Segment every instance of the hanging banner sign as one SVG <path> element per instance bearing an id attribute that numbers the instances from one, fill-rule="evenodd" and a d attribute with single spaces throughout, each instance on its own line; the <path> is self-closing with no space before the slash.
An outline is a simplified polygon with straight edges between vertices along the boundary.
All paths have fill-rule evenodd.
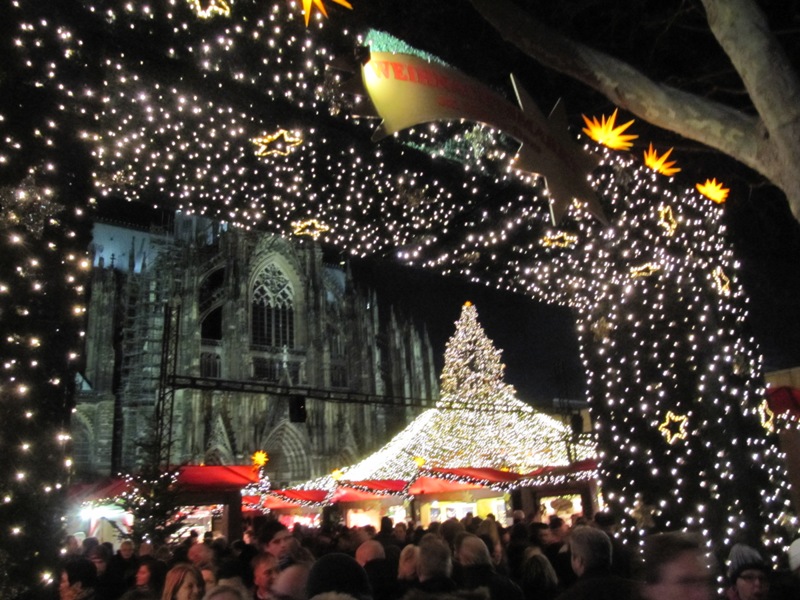
<path id="1" fill-rule="evenodd" d="M 605 216 L 586 178 L 596 163 L 571 140 L 566 127 L 554 127 L 512 77 L 512 81 L 521 109 L 480 83 L 450 67 L 427 61 L 415 55 L 373 52 L 362 66 L 361 73 L 363 87 L 382 123 L 373 136 L 376 141 L 397 132 L 422 123 L 447 120 L 464 120 L 482 123 L 499 130 L 522 143 L 513 167 L 519 170 L 543 176 L 553 199 L 551 205 L 554 221 L 558 222 L 574 198 L 581 200 L 592 214 L 605 223 Z"/>

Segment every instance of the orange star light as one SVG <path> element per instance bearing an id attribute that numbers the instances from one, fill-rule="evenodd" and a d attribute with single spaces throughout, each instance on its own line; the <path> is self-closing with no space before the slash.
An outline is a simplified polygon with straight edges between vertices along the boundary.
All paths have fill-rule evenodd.
<path id="1" fill-rule="evenodd" d="M 308 26 L 313 8 L 316 7 L 327 19 L 328 15 L 324 4 L 324 0 L 302 0 L 302 6 L 305 19 L 305 25 Z M 333 0 L 336 4 L 352 10 L 352 5 L 346 0 Z"/>
<path id="2" fill-rule="evenodd" d="M 628 150 L 632 145 L 631 140 L 638 138 L 638 135 L 623 135 L 623 132 L 635 121 L 633 120 L 616 127 L 616 120 L 618 109 L 615 109 L 613 113 L 607 120 L 604 114 L 599 122 L 596 117 L 590 119 L 584 115 L 582 115 L 587 126 L 583 130 L 591 139 L 612 149 L 619 150 Z"/>
<path id="3" fill-rule="evenodd" d="M 727 188 L 723 188 L 721 182 L 718 183 L 715 178 L 713 179 L 708 179 L 702 184 L 697 184 L 696 187 L 697 191 L 717 204 L 721 204 L 726 201 L 730 190 Z"/>
<path id="4" fill-rule="evenodd" d="M 667 176 L 674 175 L 682 169 L 674 167 L 675 161 L 666 162 L 673 149 L 671 148 L 661 156 L 659 156 L 653 147 L 651 142 L 648 150 L 644 152 L 644 159 L 645 165 L 657 172 Z"/>

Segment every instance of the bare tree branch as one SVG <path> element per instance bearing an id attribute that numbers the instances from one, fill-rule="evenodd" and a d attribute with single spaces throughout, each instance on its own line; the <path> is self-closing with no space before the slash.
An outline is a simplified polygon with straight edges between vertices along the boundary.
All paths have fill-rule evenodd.
<path id="1" fill-rule="evenodd" d="M 774 37 L 766 27 L 763 16 L 750 0 L 704 0 L 712 30 L 743 80 L 762 120 L 732 108 L 654 81 L 627 63 L 563 36 L 508 0 L 469 0 L 478 12 L 509 42 L 540 63 L 580 81 L 605 96 L 615 104 L 652 124 L 704 144 L 730 156 L 757 171 L 784 190 L 796 215 L 800 214 L 800 178 L 790 166 L 800 158 L 800 104 L 796 78 Z"/>

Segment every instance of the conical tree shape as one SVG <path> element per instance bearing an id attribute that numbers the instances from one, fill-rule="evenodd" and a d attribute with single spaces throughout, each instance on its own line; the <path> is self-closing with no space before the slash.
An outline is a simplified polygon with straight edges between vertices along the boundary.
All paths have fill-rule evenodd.
<path id="1" fill-rule="evenodd" d="M 441 394 L 437 408 L 480 410 L 520 410 L 520 405 L 516 398 L 516 390 L 510 385 L 503 382 L 505 366 L 501 361 L 502 351 L 495 348 L 478 321 L 477 308 L 470 302 L 466 302 L 463 307 L 455 332 L 446 344 L 445 361 L 441 377 Z"/>

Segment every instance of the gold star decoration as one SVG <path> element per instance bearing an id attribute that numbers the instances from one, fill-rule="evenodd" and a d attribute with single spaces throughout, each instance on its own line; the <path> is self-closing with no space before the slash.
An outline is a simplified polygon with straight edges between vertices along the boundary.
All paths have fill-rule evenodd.
<path id="1" fill-rule="evenodd" d="M 269 462 L 269 458 L 267 453 L 263 450 L 259 450 L 254 453 L 251 458 L 252 463 L 254 467 L 258 468 L 262 468 Z"/>
<path id="2" fill-rule="evenodd" d="M 308 236 L 315 240 L 317 240 L 321 234 L 330 230 L 329 226 L 315 219 L 308 219 L 310 220 L 292 222 L 293 234 L 297 236 Z"/>
<path id="3" fill-rule="evenodd" d="M 769 432 L 775 432 L 775 413 L 770 408 L 767 399 L 764 399 L 759 406 L 758 411 L 762 427 Z"/>
<path id="4" fill-rule="evenodd" d="M 281 129 L 272 134 L 267 134 L 250 140 L 257 148 L 255 154 L 259 157 L 274 155 L 287 156 L 293 149 L 303 143 L 303 138 L 298 134 Z"/>
<path id="5" fill-rule="evenodd" d="M 632 147 L 632 140 L 638 138 L 638 135 L 622 134 L 635 121 L 633 120 L 616 127 L 616 120 L 618 109 L 615 109 L 613 113 L 607 120 L 604 114 L 599 122 L 595 116 L 591 119 L 582 114 L 584 121 L 587 126 L 583 130 L 591 139 L 612 149 L 617 150 L 627 150 Z"/>
<path id="6" fill-rule="evenodd" d="M 718 204 L 724 203 L 727 199 L 730 190 L 727 188 L 723 188 L 721 182 L 717 182 L 715 178 L 713 179 L 708 179 L 702 184 L 696 184 L 697 191 L 709 199 Z"/>
<path id="7" fill-rule="evenodd" d="M 338 481 L 343 478 L 344 473 L 345 472 L 340 469 L 336 469 L 331 473 L 331 477 L 334 481 Z"/>
<path id="8" fill-rule="evenodd" d="M 653 147 L 651 142 L 648 150 L 644 152 L 644 161 L 646 166 L 657 172 L 667 176 L 673 175 L 679 172 L 682 169 L 674 167 L 675 161 L 666 162 L 673 149 L 671 148 L 661 156 L 659 156 Z"/>
<path id="9" fill-rule="evenodd" d="M 669 444 L 673 444 L 680 440 L 685 440 L 688 435 L 688 416 L 684 415 L 677 415 L 671 411 L 667 411 L 664 421 L 659 425 L 658 429 L 662 433 Z"/>
<path id="10" fill-rule="evenodd" d="M 566 248 L 572 246 L 577 242 L 578 238 L 577 236 L 563 232 L 557 232 L 559 233 L 545 235 L 540 241 L 541 244 L 546 247 L 551 247 Z"/>
<path id="11" fill-rule="evenodd" d="M 658 224 L 664 228 L 667 236 L 672 236 L 676 230 L 678 225 L 673 215 L 672 207 L 668 205 L 662 205 L 659 209 L 659 219 Z"/>
<path id="12" fill-rule="evenodd" d="M 313 8 L 316 7 L 322 15 L 323 14 L 327 19 L 328 15 L 324 4 L 324 0 L 302 0 L 302 7 L 304 15 L 306 28 L 308 26 Z M 352 10 L 352 5 L 346 0 L 333 0 L 336 4 Z"/>
<path id="13" fill-rule="evenodd" d="M 654 263 L 647 263 L 637 266 L 631 267 L 630 272 L 631 277 L 635 278 L 648 277 L 660 270 L 660 266 Z"/>
<path id="14" fill-rule="evenodd" d="M 590 328 L 594 337 L 598 341 L 608 339 L 610 332 L 613 328 L 609 320 L 605 317 L 601 317 L 592 324 Z"/>
<path id="15" fill-rule="evenodd" d="M 730 295 L 730 280 L 725 274 L 721 267 L 718 266 L 713 270 L 712 275 L 717 288 L 722 294 L 726 296 Z"/>
<path id="16" fill-rule="evenodd" d="M 208 19 L 217 16 L 230 16 L 231 8 L 229 3 L 224 0 L 209 0 L 205 6 L 201 0 L 187 0 L 188 5 L 197 16 L 203 19 Z"/>
<path id="17" fill-rule="evenodd" d="M 426 462 L 426 461 L 423 457 L 419 456 L 415 456 L 414 458 L 413 456 L 413 461 L 415 462 L 418 467 L 423 467 Z"/>

